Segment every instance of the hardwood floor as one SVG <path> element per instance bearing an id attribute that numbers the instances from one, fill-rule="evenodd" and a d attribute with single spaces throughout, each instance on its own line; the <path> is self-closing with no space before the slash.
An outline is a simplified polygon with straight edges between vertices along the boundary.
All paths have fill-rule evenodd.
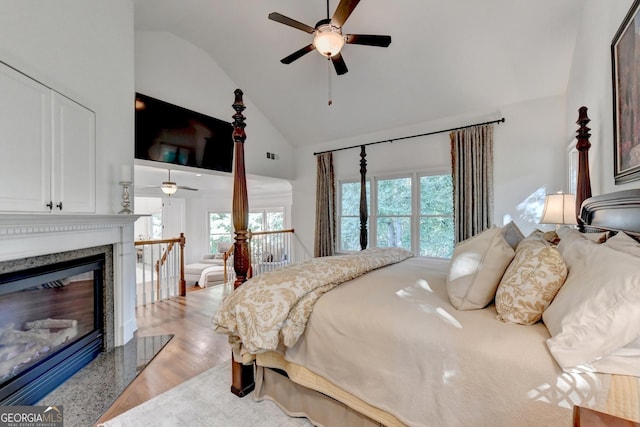
<path id="1" fill-rule="evenodd" d="M 216 334 L 212 329 L 211 320 L 220 301 L 232 289 L 232 285 L 204 288 L 189 288 L 186 297 L 175 297 L 169 300 L 143 306 L 137 308 L 138 336 L 174 334 L 172 339 L 125 390 L 108 410 L 98 419 L 97 424 L 110 419 L 134 407 L 227 360 L 231 357 L 231 351 L 225 335 Z M 231 372 L 229 382 L 231 385 Z"/>

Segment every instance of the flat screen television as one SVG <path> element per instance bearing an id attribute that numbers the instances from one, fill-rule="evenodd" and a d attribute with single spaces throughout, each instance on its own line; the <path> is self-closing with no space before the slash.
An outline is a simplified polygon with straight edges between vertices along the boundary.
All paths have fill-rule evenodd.
<path id="1" fill-rule="evenodd" d="M 226 172 L 232 172 L 233 150 L 232 127 L 231 123 L 221 120 L 138 93 L 136 93 L 135 112 L 135 158 Z"/>

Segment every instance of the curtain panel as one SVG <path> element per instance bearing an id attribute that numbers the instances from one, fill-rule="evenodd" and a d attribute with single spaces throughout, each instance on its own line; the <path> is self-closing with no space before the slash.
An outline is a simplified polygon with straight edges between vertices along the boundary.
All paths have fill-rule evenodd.
<path id="1" fill-rule="evenodd" d="M 336 192 L 333 162 L 333 154 L 330 152 L 317 155 L 316 202 L 316 221 L 315 230 L 314 257 L 330 256 L 335 254 L 336 250 Z"/>
<path id="2" fill-rule="evenodd" d="M 494 161 L 493 152 L 493 124 L 489 124 L 461 129 L 450 133 L 454 195 L 454 217 L 455 239 L 456 243 L 469 238 L 492 226 L 494 205 L 493 178 Z"/>

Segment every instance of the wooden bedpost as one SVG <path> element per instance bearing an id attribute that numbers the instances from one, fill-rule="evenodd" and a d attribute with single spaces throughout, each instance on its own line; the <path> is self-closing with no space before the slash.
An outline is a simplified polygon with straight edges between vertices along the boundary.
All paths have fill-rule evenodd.
<path id="1" fill-rule="evenodd" d="M 578 169 L 576 195 L 576 216 L 580 225 L 580 211 L 583 201 L 592 196 L 591 189 L 589 167 L 588 152 L 591 146 L 589 141 L 590 135 L 587 125 L 590 121 L 587 115 L 587 107 L 583 106 L 579 108 L 579 116 L 576 123 L 580 126 L 577 132 L 577 140 L 576 148 L 578 151 Z"/>
<path id="2" fill-rule="evenodd" d="M 245 108 L 242 97 L 243 93 L 241 89 L 236 89 L 233 107 L 236 112 L 233 116 L 234 163 L 234 177 L 232 211 L 235 237 L 234 248 L 234 268 L 236 276 L 234 284 L 234 290 L 246 281 L 249 268 L 248 229 L 248 217 L 249 213 L 244 156 L 244 143 L 246 139 L 245 126 L 245 118 L 242 113 Z M 231 392 L 239 397 L 244 397 L 254 389 L 253 366 L 236 362 L 232 357 L 232 379 Z"/>

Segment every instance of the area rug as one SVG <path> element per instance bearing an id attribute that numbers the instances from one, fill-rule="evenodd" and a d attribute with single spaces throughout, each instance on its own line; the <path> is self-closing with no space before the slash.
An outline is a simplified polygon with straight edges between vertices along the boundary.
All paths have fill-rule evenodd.
<path id="1" fill-rule="evenodd" d="M 288 416 L 274 403 L 268 400 L 255 401 L 252 393 L 243 398 L 238 398 L 230 392 L 230 361 L 211 369 L 120 415 L 98 426 L 101 427 L 151 427 L 174 427 L 178 426 L 201 427 L 221 426 L 228 427 L 288 427 L 313 425 L 305 418 L 293 418 Z"/>

